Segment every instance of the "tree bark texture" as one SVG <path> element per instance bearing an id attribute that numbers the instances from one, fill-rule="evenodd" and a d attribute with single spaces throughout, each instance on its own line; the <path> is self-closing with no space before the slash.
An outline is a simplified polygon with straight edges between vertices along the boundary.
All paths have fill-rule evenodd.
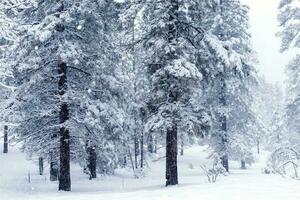
<path id="1" fill-rule="evenodd" d="M 67 67 L 66 63 L 62 62 L 60 62 L 58 68 L 58 73 L 60 76 L 59 83 L 58 83 L 60 99 L 60 109 L 59 116 L 60 124 L 61 126 L 59 130 L 60 142 L 60 165 L 59 186 L 59 190 L 66 191 L 71 191 L 70 167 L 70 134 L 68 129 L 65 125 L 65 124 L 69 118 L 69 110 L 68 106 L 67 101 L 64 96 L 66 92 L 67 88 Z"/>
<path id="2" fill-rule="evenodd" d="M 4 143 L 3 149 L 3 153 L 8 153 L 8 127 L 6 124 L 4 127 L 4 141 L 3 145 Z"/>

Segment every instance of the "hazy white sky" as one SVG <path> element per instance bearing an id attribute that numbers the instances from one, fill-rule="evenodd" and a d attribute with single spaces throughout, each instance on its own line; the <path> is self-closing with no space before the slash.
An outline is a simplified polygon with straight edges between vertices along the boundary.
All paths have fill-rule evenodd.
<path id="1" fill-rule="evenodd" d="M 276 83 L 284 84 L 285 76 L 284 72 L 286 64 L 291 60 L 293 56 L 293 52 L 283 53 L 283 54 L 279 52 L 281 42 L 279 37 L 274 36 L 279 29 L 278 28 L 277 16 L 278 12 L 277 7 L 279 3 L 279 0 L 240 0 L 244 3 L 250 6 L 250 22 L 251 26 L 252 40 L 254 48 L 258 55 L 258 58 L 260 63 L 258 67 L 259 72 L 264 75 L 269 82 Z"/>

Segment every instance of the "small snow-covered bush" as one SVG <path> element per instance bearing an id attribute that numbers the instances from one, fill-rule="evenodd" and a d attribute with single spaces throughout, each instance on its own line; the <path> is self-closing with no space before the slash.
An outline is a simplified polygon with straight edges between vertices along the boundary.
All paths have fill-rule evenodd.
<path id="1" fill-rule="evenodd" d="M 266 167 L 262 169 L 262 173 L 266 174 L 270 174 L 274 173 L 274 170 L 268 163 Z"/>
<path id="2" fill-rule="evenodd" d="M 215 183 L 216 182 L 219 175 L 225 175 L 226 171 L 221 162 L 220 156 L 216 155 L 214 155 L 212 156 L 213 160 L 213 163 L 211 168 L 207 168 L 207 166 L 206 165 L 202 165 L 201 167 L 203 171 L 207 177 L 209 182 L 211 183 Z"/>
<path id="3" fill-rule="evenodd" d="M 266 174 L 274 173 L 275 174 L 279 174 L 284 177 L 289 176 L 296 179 L 299 179 L 298 170 L 300 166 L 300 154 L 294 149 L 290 147 L 283 147 L 276 149 L 270 156 L 267 166 L 264 170 Z"/>

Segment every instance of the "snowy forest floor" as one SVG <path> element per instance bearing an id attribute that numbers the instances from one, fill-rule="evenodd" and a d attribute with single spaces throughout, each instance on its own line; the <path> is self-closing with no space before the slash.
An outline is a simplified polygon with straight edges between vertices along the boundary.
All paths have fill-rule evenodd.
<path id="1" fill-rule="evenodd" d="M 147 170 L 147 174 L 145 178 L 137 179 L 132 178 L 130 170 L 120 170 L 113 176 L 99 176 L 96 180 L 89 181 L 87 175 L 82 173 L 82 169 L 76 165 L 72 165 L 72 192 L 57 192 L 57 183 L 50 182 L 48 179 L 49 175 L 47 170 L 43 176 L 38 175 L 38 168 L 36 163 L 26 160 L 25 155 L 15 148 L 10 147 L 8 155 L 0 154 L 0 199 L 5 200 L 96 200 L 152 200 L 156 199 L 161 200 L 181 200 L 185 199 L 194 200 L 300 200 L 299 186 L 300 182 L 292 179 L 283 179 L 281 176 L 261 174 L 261 170 L 265 165 L 266 152 L 257 156 L 257 163 L 246 170 L 239 169 L 239 163 L 231 162 L 231 171 L 229 176 L 223 176 L 215 183 L 209 183 L 206 178 L 199 165 L 207 163 L 206 156 L 204 149 L 200 147 L 187 149 L 184 156 L 179 156 L 179 179 L 180 185 L 166 188 L 164 186 L 164 159 L 149 163 L 152 168 Z M 29 172 L 31 180 L 29 184 L 28 177 Z M 49 166 L 45 166 L 45 170 L 49 168 Z"/>

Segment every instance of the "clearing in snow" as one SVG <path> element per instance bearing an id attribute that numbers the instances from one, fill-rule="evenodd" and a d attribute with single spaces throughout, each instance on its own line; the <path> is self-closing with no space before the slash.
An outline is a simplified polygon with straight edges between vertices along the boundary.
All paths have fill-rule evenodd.
<path id="1" fill-rule="evenodd" d="M 50 182 L 47 167 L 43 176 L 38 175 L 38 165 L 30 161 L 26 160 L 25 155 L 15 148 L 10 147 L 8 154 L 0 154 L 0 189 L 1 199 L 6 200 L 92 200 L 151 200 L 155 199 L 164 200 L 180 200 L 184 199 L 197 200 L 285 200 L 300 200 L 300 194 L 298 192 L 299 182 L 291 179 L 284 179 L 278 175 L 267 175 L 260 172 L 265 165 L 266 151 L 261 155 L 257 155 L 257 163 L 245 170 L 239 169 L 239 163 L 231 162 L 230 176 L 221 176 L 216 183 L 209 183 L 206 178 L 199 165 L 207 163 L 205 149 L 204 147 L 195 147 L 187 149 L 184 156 L 179 156 L 179 186 L 165 188 L 164 183 L 164 158 L 150 163 L 151 167 L 147 172 L 146 178 L 134 179 L 130 170 L 118 170 L 114 176 L 103 176 L 91 181 L 87 177 L 79 166 L 73 164 L 71 170 L 73 184 L 71 192 L 57 192 L 57 182 Z M 157 160 L 153 158 L 148 160 Z"/>

